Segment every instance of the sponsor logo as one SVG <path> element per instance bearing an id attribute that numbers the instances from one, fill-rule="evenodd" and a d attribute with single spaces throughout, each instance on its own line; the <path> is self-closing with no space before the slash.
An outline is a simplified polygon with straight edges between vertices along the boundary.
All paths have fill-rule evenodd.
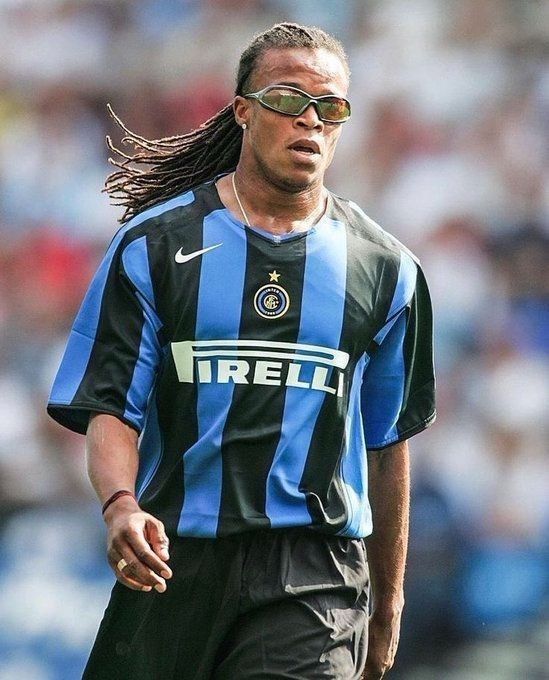
<path id="1" fill-rule="evenodd" d="M 177 251 L 174 258 L 176 262 L 181 264 L 189 261 L 195 258 L 223 245 L 222 243 L 219 243 L 206 248 L 205 248 L 192 252 L 188 254 L 183 254 L 182 247 Z"/>
<path id="2" fill-rule="evenodd" d="M 186 341 L 170 343 L 179 382 L 188 383 L 228 383 L 254 385 L 282 386 L 316 390 L 342 397 L 344 392 L 345 378 L 344 370 L 349 363 L 349 354 L 342 351 L 315 345 L 269 341 L 243 340 L 205 340 L 201 341 Z"/>

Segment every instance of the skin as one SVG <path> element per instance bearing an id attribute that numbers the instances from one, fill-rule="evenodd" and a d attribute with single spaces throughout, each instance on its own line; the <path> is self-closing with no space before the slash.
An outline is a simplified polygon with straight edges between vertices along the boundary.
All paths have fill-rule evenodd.
<path id="1" fill-rule="evenodd" d="M 169 556 L 169 543 L 162 522 L 140 509 L 136 500 L 130 496 L 122 496 L 109 506 L 103 515 L 107 528 L 107 554 L 109 563 L 120 583 L 134 590 L 165 592 L 167 579 L 171 578 L 172 572 L 167 563 Z M 102 505 L 116 490 L 125 489 L 134 492 L 138 466 L 137 432 L 114 416 L 106 414 L 95 414 L 90 419 L 86 439 L 86 452 L 88 475 Z M 121 572 L 116 566 L 123 557 L 128 564 Z"/>
<path id="2" fill-rule="evenodd" d="M 236 186 L 251 224 L 275 234 L 306 229 L 319 219 L 325 208 L 324 174 L 331 162 L 343 126 L 327 124 L 320 120 L 312 104 L 300 116 L 290 117 L 263 108 L 257 101 L 236 97 L 234 103 L 235 120 L 246 124 L 241 155 L 235 174 Z M 403 603 L 403 584 L 408 535 L 409 493 L 409 463 L 408 448 L 406 441 L 369 454 L 369 487 L 375 532 L 366 541 L 374 601 L 374 606 L 369 625 L 369 645 L 364 680 L 378 680 L 392 666 L 398 643 Z M 108 533 L 107 548 L 108 560 L 119 582 L 133 590 L 165 592 L 172 572 L 169 566 L 169 544 L 162 522 L 142 510 L 131 496 L 123 496 L 110 505 L 104 515 Z M 89 477 L 102 505 L 115 491 L 122 489 L 134 491 L 138 467 L 137 433 L 114 416 L 99 413 L 91 417 L 87 435 L 87 463 Z M 270 84 L 282 83 L 291 84 L 315 96 L 326 94 L 347 95 L 348 79 L 344 66 L 337 56 L 325 50 L 295 49 L 276 50 L 265 52 L 254 72 L 250 91 L 257 91 Z M 244 219 L 235 197 L 230 175 L 218 180 L 217 186 L 221 201 L 239 219 Z M 320 152 L 312 157 L 294 152 L 288 147 L 299 139 L 312 139 L 318 144 Z M 122 557 L 129 564 L 121 571 L 116 567 Z"/>
<path id="3" fill-rule="evenodd" d="M 252 225 L 276 234 L 309 228 L 325 210 L 326 192 L 324 186 L 324 175 L 332 159 L 344 125 L 325 123 L 319 119 L 315 107 L 311 104 L 299 117 L 288 116 L 263 108 L 258 101 L 236 96 L 234 102 L 235 119 L 239 125 L 245 124 L 241 154 L 235 175 L 235 184 L 246 213 Z M 253 75 L 249 90 L 254 92 L 273 84 L 291 84 L 314 96 L 329 94 L 346 97 L 349 82 L 344 66 L 336 55 L 323 49 L 270 49 L 262 55 Z M 244 219 L 234 195 L 230 176 L 224 176 L 217 184 L 221 200 L 238 219 Z M 315 140 L 321 152 L 311 157 L 304 157 L 288 148 L 299 139 Z"/>
<path id="4" fill-rule="evenodd" d="M 401 616 L 404 605 L 404 576 L 408 542 L 410 494 L 410 470 L 408 442 L 404 441 L 379 451 L 368 452 L 368 492 L 372 512 L 374 532 L 365 539 L 370 572 L 373 600 L 373 609 L 369 621 L 367 661 L 363 680 L 378 680 L 393 666 L 399 640 Z"/>

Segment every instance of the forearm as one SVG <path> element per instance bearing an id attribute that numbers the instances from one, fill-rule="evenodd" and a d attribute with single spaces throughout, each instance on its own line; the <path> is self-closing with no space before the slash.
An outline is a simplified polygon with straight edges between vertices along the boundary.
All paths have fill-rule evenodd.
<path id="1" fill-rule="evenodd" d="M 86 454 L 88 475 L 102 505 L 112 494 L 121 489 L 134 490 L 138 467 L 137 435 L 136 431 L 115 417 L 107 414 L 95 414 L 90 419 L 86 439 Z"/>
<path id="2" fill-rule="evenodd" d="M 110 565 L 121 583 L 132 589 L 147 592 L 154 588 L 157 592 L 165 592 L 167 580 L 173 575 L 165 560 L 169 560 L 168 542 L 162 522 L 140 509 L 136 500 L 128 495 L 119 498 L 108 506 L 104 514 L 107 530 L 107 553 Z M 138 466 L 137 433 L 114 416 L 96 413 L 90 420 L 86 440 L 87 467 L 90 480 L 102 504 L 116 491 L 124 489 L 134 492 Z"/>
<path id="3" fill-rule="evenodd" d="M 401 613 L 404 604 L 403 585 L 408 541 L 410 481 L 408 445 L 406 441 L 369 454 L 369 496 L 373 518 L 373 534 L 366 539 L 367 552 L 371 578 L 374 606 L 377 615 L 390 617 Z"/>

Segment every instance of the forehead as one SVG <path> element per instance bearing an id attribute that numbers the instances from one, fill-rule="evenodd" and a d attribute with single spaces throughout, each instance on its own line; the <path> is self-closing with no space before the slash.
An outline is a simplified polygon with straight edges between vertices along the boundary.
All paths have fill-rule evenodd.
<path id="1" fill-rule="evenodd" d="M 337 55 L 325 49 L 294 48 L 280 49 L 271 48 L 264 53 L 259 59 L 252 76 L 252 85 L 254 90 L 258 90 L 272 84 L 279 83 L 292 84 L 314 95 L 329 93 L 345 95 L 348 88 L 348 78 L 343 64 Z"/>

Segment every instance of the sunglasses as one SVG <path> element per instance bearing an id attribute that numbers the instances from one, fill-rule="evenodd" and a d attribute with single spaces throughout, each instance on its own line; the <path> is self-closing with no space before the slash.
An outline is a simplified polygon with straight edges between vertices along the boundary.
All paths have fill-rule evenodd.
<path id="1" fill-rule="evenodd" d="M 347 99 L 333 95 L 323 95 L 319 97 L 314 97 L 296 87 L 280 85 L 271 85 L 257 92 L 241 95 L 246 98 L 256 99 L 263 107 L 285 115 L 298 116 L 302 114 L 310 104 L 314 105 L 318 116 L 321 120 L 327 123 L 339 124 L 349 120 L 351 113 L 351 105 Z"/>

